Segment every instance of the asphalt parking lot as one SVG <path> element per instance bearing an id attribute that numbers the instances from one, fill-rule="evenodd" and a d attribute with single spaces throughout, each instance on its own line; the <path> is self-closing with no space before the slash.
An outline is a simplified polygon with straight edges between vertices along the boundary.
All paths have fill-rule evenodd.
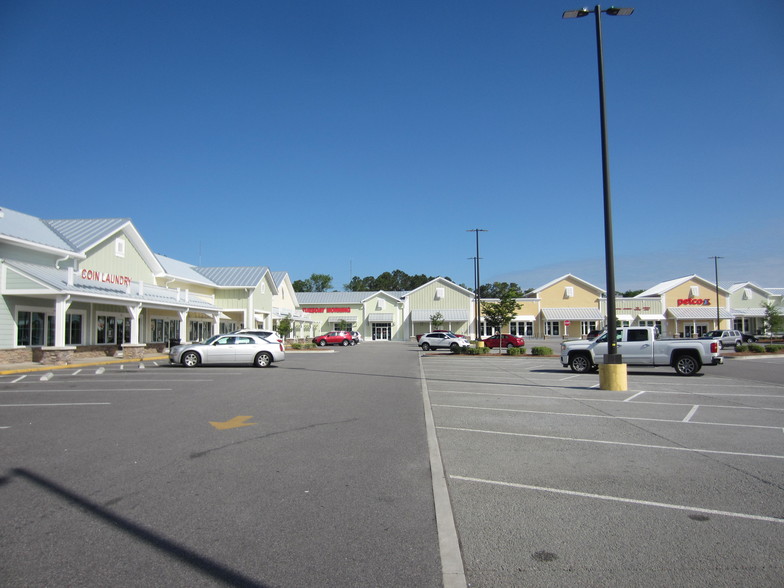
<path id="1" fill-rule="evenodd" d="M 573 374 L 553 358 L 455 356 L 448 352 L 424 353 L 409 343 L 379 343 L 320 353 L 292 353 L 283 364 L 265 369 L 224 367 L 188 369 L 153 361 L 4 374 L 0 378 L 0 549 L 0 585 L 341 586 L 781 586 L 784 566 L 784 356 L 731 361 L 691 378 L 677 377 L 670 368 L 630 369 L 628 392 L 599 391 L 597 374 Z"/>
<path id="2" fill-rule="evenodd" d="M 706 368 L 700 377 L 675 377 L 671 369 L 629 370 L 628 392 L 599 391 L 597 374 L 574 375 L 552 359 L 430 356 L 421 360 L 460 543 L 467 584 L 479 586 L 782 586 L 784 567 L 784 384 L 729 377 L 733 367 Z M 781 370 L 784 362 L 776 357 L 769 369 Z"/>

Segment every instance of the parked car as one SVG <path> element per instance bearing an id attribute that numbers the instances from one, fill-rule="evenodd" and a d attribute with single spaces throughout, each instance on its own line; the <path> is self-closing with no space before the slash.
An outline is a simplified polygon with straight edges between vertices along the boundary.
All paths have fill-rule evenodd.
<path id="1" fill-rule="evenodd" d="M 586 336 L 586 339 L 590 341 L 595 339 L 601 335 L 604 331 L 603 330 L 593 329 L 595 330 L 590 330 Z"/>
<path id="2" fill-rule="evenodd" d="M 193 343 L 173 346 L 170 350 L 169 355 L 170 364 L 182 365 L 186 367 L 195 367 L 201 365 L 226 364 L 239 364 L 254 365 L 258 367 L 268 367 L 274 362 L 284 361 L 285 355 L 283 344 L 272 337 L 266 338 L 257 335 L 247 334 L 226 334 L 213 336 L 201 343 Z"/>
<path id="3" fill-rule="evenodd" d="M 278 333 L 274 331 L 267 330 L 251 329 L 240 329 L 231 332 L 230 334 L 250 334 L 259 336 L 265 338 L 273 338 L 278 341 L 282 343 L 284 338 Z"/>
<path id="4" fill-rule="evenodd" d="M 526 344 L 523 338 L 509 334 L 504 334 L 500 335 L 495 335 L 482 340 L 486 347 L 497 348 L 500 342 L 501 347 L 509 348 L 522 347 Z"/>
<path id="5" fill-rule="evenodd" d="M 358 344 L 363 342 L 363 338 L 360 333 L 355 331 L 351 331 L 350 333 L 352 337 L 352 345 Z"/>
<path id="6" fill-rule="evenodd" d="M 756 343 L 757 341 L 757 337 L 751 334 L 743 333 L 741 333 L 742 341 L 744 343 Z"/>
<path id="7" fill-rule="evenodd" d="M 451 332 L 453 331 L 445 330 L 433 330 L 432 333 L 447 333 L 459 338 L 466 338 L 466 335 L 458 334 Z M 421 338 L 425 335 L 424 334 L 420 334 L 416 336 L 418 342 L 419 342 Z"/>
<path id="8" fill-rule="evenodd" d="M 470 345 L 466 338 L 457 336 L 449 332 L 430 332 L 432 333 L 423 334 L 419 340 L 419 346 L 425 351 L 432 349 L 450 349 L 454 351 L 461 347 L 468 347 Z"/>
<path id="9" fill-rule="evenodd" d="M 616 333 L 618 348 L 623 357 L 623 363 L 632 366 L 650 366 L 671 365 L 680 376 L 692 376 L 699 372 L 704 365 L 720 365 L 724 362 L 719 350 L 720 342 L 713 340 L 681 339 L 660 339 L 657 327 L 623 327 L 618 329 Z M 593 341 L 577 340 L 561 342 L 561 362 L 564 367 L 569 367 L 573 372 L 584 373 L 598 369 L 598 365 L 603 363 L 608 350 L 608 332 Z"/>
<path id="10" fill-rule="evenodd" d="M 722 348 L 729 346 L 735 347 L 744 341 L 740 332 L 736 330 L 714 330 L 706 333 L 702 336 L 698 338 L 703 339 L 709 339 L 719 341 L 719 347 Z"/>
<path id="11" fill-rule="evenodd" d="M 319 335 L 313 339 L 313 343 L 319 346 L 334 345 L 348 346 L 352 344 L 353 339 L 351 333 L 346 331 L 333 331 L 323 335 Z"/>

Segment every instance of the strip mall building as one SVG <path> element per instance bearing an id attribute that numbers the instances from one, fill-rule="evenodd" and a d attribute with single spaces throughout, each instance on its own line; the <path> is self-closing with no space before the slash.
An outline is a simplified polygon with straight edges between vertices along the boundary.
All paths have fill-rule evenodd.
<path id="1" fill-rule="evenodd" d="M 370 341 L 406 341 L 433 328 L 433 318 L 441 318 L 441 328 L 474 337 L 476 329 L 474 293 L 441 277 L 410 291 L 295 293 L 287 272 L 270 270 L 267 266 L 233 267 L 200 267 L 154 253 L 128 219 L 86 219 L 48 220 L 0 208 L 0 362 L 64 363 L 79 355 L 115 354 L 121 346 L 125 357 L 142 356 L 145 349 L 163 350 L 172 340 L 195 341 L 243 327 L 275 329 L 283 318 L 291 320 L 294 338 L 307 339 L 346 324 Z M 657 284 L 635 298 L 616 298 L 618 319 L 628 325 L 657 325 L 665 335 L 693 336 L 718 327 L 761 333 L 764 320 L 763 302 L 782 306 L 782 288 L 763 288 L 747 282 L 719 287 L 695 275 Z M 504 331 L 535 338 L 579 337 L 604 324 L 606 301 L 604 290 L 572 275 L 564 275 L 518 299 L 517 315 Z M 480 317 L 480 337 L 491 333 Z"/>

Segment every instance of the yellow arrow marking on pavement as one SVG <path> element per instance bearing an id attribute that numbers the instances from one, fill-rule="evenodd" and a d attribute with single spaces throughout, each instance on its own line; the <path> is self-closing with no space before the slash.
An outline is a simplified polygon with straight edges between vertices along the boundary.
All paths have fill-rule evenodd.
<path id="1" fill-rule="evenodd" d="M 258 423 L 252 423 L 244 422 L 254 417 L 250 416 L 237 416 L 225 422 L 210 422 L 211 425 L 217 429 L 222 430 L 241 427 L 255 425 Z"/>

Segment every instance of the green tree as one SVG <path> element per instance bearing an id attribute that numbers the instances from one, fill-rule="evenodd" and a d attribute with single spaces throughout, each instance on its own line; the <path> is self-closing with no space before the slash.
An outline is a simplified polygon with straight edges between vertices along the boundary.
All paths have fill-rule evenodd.
<path id="1" fill-rule="evenodd" d="M 307 280 L 295 280 L 292 284 L 292 286 L 296 292 L 326 292 L 333 288 L 332 283 L 332 276 L 325 274 L 319 274 L 313 273 Z"/>
<path id="2" fill-rule="evenodd" d="M 628 290 L 624 292 L 616 292 L 616 295 L 620 297 L 631 298 L 636 296 L 643 292 L 645 290 L 639 289 L 641 290 Z"/>
<path id="3" fill-rule="evenodd" d="M 285 317 L 279 321 L 277 327 L 280 334 L 285 338 L 286 338 L 291 334 L 292 330 L 292 322 L 289 317 Z"/>
<path id="4" fill-rule="evenodd" d="M 761 303 L 765 311 L 765 324 L 766 330 L 770 333 L 772 342 L 773 333 L 784 331 L 784 316 L 782 316 L 781 312 L 777 306 L 771 302 Z"/>
<path id="5" fill-rule="evenodd" d="M 499 302 L 481 302 L 482 311 L 486 321 L 493 329 L 498 330 L 499 340 L 499 353 L 501 353 L 500 336 L 501 334 L 500 329 L 507 324 L 516 316 L 517 311 L 516 292 L 512 290 L 507 290 L 500 298 Z"/>
<path id="6" fill-rule="evenodd" d="M 499 282 L 494 282 L 491 284 L 484 284 L 480 286 L 480 297 L 485 298 L 500 298 L 508 292 L 512 294 L 516 297 L 521 297 L 523 293 L 521 288 L 517 283 Z"/>
<path id="7" fill-rule="evenodd" d="M 436 313 L 430 316 L 430 320 L 431 324 L 433 330 L 437 330 L 443 325 L 444 321 L 444 317 L 440 312 L 436 312 Z"/>
<path id="8" fill-rule="evenodd" d="M 336 324 L 336 330 L 339 331 L 346 331 L 350 330 L 351 324 L 344 319 L 341 320 L 341 321 Z"/>

